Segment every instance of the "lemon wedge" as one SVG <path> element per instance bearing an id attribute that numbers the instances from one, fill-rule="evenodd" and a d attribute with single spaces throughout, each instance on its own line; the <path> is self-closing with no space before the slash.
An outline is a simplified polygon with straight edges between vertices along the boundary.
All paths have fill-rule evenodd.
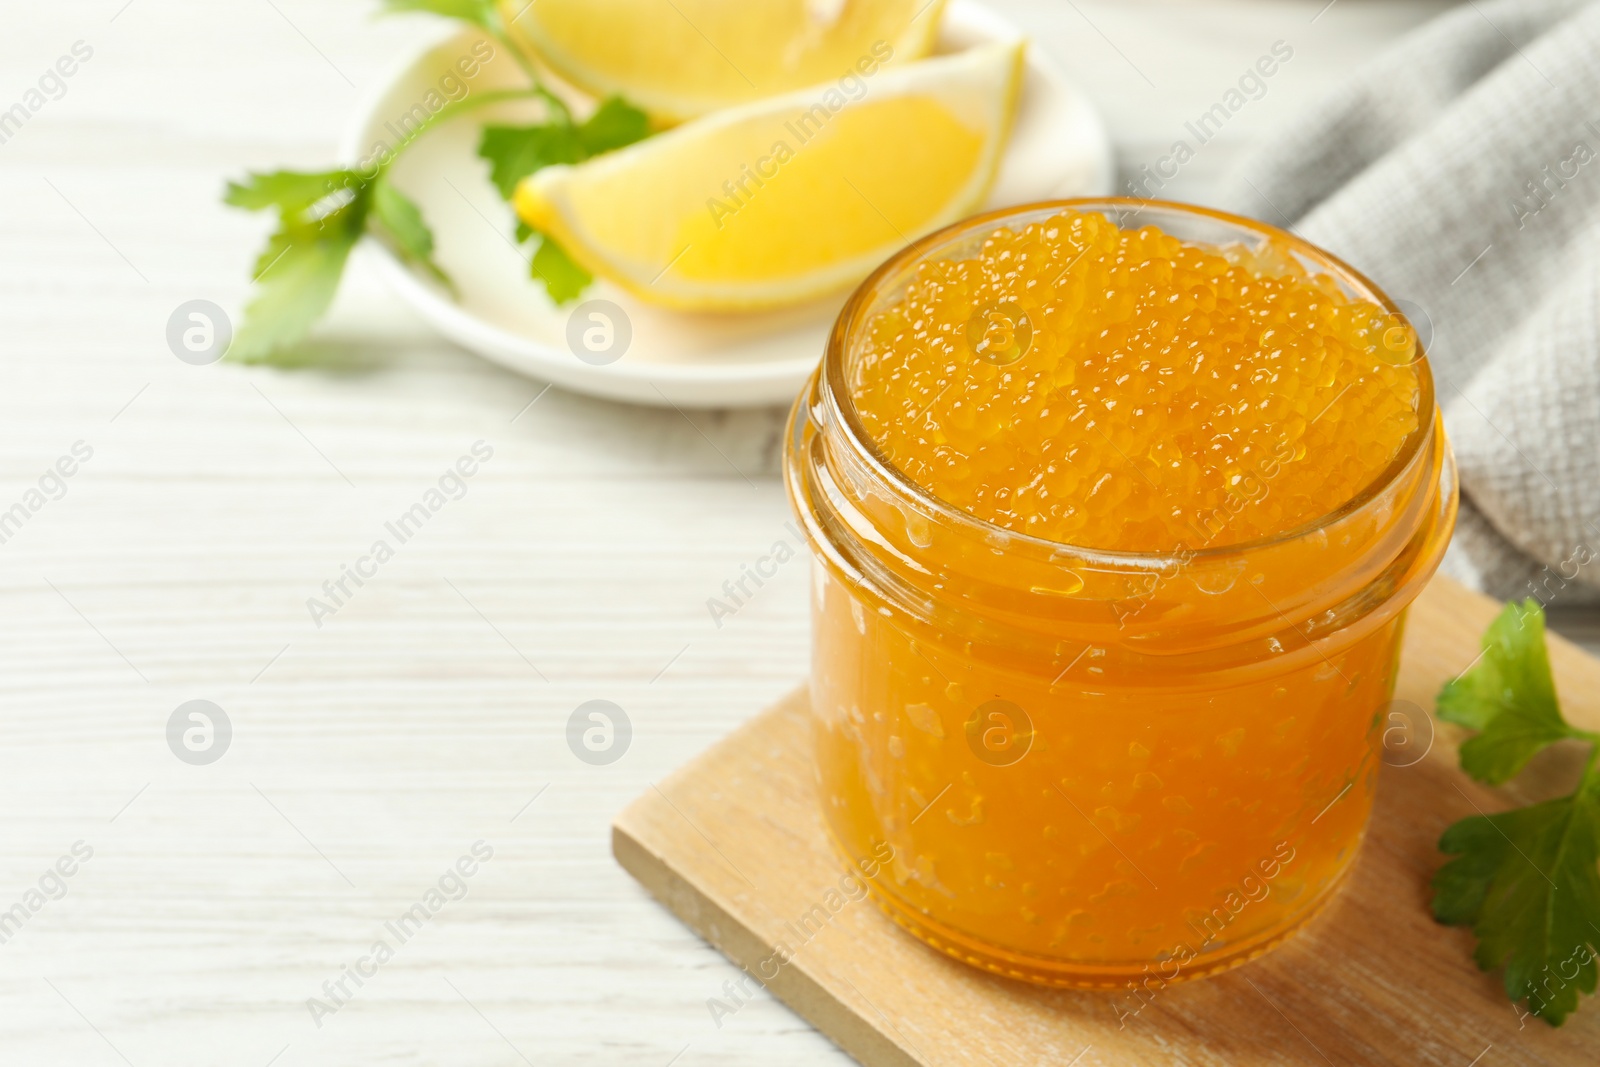
<path id="1" fill-rule="evenodd" d="M 1026 44 L 997 43 L 864 76 L 856 100 L 835 82 L 708 116 L 579 165 L 547 167 L 520 183 L 513 198 L 517 212 L 530 226 L 550 234 L 588 271 L 624 287 L 645 301 L 688 310 L 750 310 L 795 304 L 850 286 L 911 240 L 974 212 L 991 184 L 1012 123 Z"/>
<path id="2" fill-rule="evenodd" d="M 518 42 L 566 80 L 597 98 L 619 93 L 657 118 L 673 122 L 839 77 L 861 65 L 909 61 L 925 57 L 931 49 L 946 0 L 535 0 L 502 0 L 502 14 Z"/>

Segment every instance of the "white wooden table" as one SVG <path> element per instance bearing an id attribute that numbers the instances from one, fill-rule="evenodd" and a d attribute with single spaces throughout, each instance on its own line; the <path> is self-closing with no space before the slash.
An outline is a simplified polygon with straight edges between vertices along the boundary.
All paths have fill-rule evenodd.
<path id="1" fill-rule="evenodd" d="M 339 368 L 297 372 L 180 364 L 163 341 L 168 314 L 193 297 L 237 308 L 266 221 L 218 205 L 224 178 L 283 164 L 323 167 L 358 93 L 439 27 L 426 18 L 373 20 L 369 2 L 313 0 L 8 0 L 0 40 L 0 109 L 81 39 L 94 54 L 0 153 L 0 512 L 81 440 L 94 454 L 0 549 L 0 913 L 21 902 L 28 920 L 0 943 L 0 1063 L 21 1065 L 704 1064 L 844 1062 L 842 1054 L 775 1002 L 761 997 L 717 1028 L 705 1005 L 738 972 L 650 901 L 609 858 L 608 821 L 628 798 L 798 682 L 806 668 L 805 565 L 788 564 L 734 617 L 714 626 L 705 602 L 786 533 L 787 508 L 775 476 L 782 412 L 637 411 L 552 391 L 525 409 L 541 389 L 434 338 L 357 262 L 326 329 L 347 355 Z M 1104 110 L 1126 171 L 1153 160 L 1277 38 L 1291 42 L 1296 58 L 1167 191 L 1200 200 L 1239 149 L 1323 91 L 1374 48 L 1443 5 L 1392 0 L 1312 0 L 995 0 L 1072 69 Z M 453 501 L 319 629 L 305 606 L 478 440 L 495 450 Z M 608 767 L 581 763 L 565 742 L 568 715 L 590 699 L 614 700 L 632 719 L 632 748 Z M 193 698 L 225 708 L 234 737 L 220 762 L 192 767 L 168 750 L 167 719 Z M 388 928 L 480 840 L 494 852 L 403 944 Z M 342 976 L 382 939 L 396 950 L 360 982 Z"/>

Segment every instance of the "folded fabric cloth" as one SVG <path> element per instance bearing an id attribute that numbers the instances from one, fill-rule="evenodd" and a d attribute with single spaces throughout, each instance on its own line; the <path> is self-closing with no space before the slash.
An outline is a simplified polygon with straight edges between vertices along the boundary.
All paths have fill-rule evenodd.
<path id="1" fill-rule="evenodd" d="M 1471 0 L 1407 36 L 1363 67 L 1342 89 L 1242 163 L 1219 206 L 1285 227 L 1342 257 L 1403 303 L 1428 346 L 1439 398 L 1460 468 L 1463 513 L 1444 570 L 1500 598 L 1534 596 L 1546 603 L 1600 603 L 1600 4 L 1558 0 Z"/>

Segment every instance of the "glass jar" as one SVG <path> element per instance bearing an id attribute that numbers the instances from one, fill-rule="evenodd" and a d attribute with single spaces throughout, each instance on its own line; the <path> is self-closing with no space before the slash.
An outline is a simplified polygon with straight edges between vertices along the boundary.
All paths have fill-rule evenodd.
<path id="1" fill-rule="evenodd" d="M 1371 808 L 1406 608 L 1437 567 L 1454 523 L 1457 499 L 1454 465 L 1435 405 L 1432 378 L 1419 352 L 1418 427 L 1377 480 L 1312 523 L 1265 540 L 1158 555 L 1086 549 L 1020 534 L 977 519 L 922 490 L 885 460 L 851 405 L 849 372 L 868 320 L 901 295 L 920 262 L 971 255 L 998 226 L 1020 227 L 1070 208 L 1158 226 L 1176 238 L 1210 244 L 1284 242 L 1308 269 L 1399 315 L 1392 302 L 1352 268 L 1296 238 L 1253 221 L 1180 205 L 1116 199 L 1038 204 L 977 217 L 921 240 L 884 265 L 854 293 L 837 320 L 821 367 L 793 409 L 786 442 L 786 485 L 814 550 L 812 683 L 816 784 L 826 826 L 847 862 L 882 861 L 871 892 L 898 924 L 949 955 L 1010 978 L 1055 985 L 1111 989 L 1154 974 L 1167 982 L 1214 972 L 1258 956 L 1299 928 L 1330 900 L 1357 853 Z M 1269 492 L 1281 455 L 1252 473 L 1260 492 Z"/>

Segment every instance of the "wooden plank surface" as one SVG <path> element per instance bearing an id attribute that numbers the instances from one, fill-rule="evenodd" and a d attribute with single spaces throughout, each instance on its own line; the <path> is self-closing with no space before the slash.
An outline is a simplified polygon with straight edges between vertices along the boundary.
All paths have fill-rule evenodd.
<path id="1" fill-rule="evenodd" d="M 867 1067 L 957 1067 L 1046 1063 L 1109 1067 L 1251 1067 L 1282 1064 L 1459 1067 L 1481 1063 L 1553 1067 L 1591 1067 L 1600 1048 L 1600 1012 L 1590 1002 L 1559 1031 L 1522 1014 L 1472 962 L 1470 934 L 1432 921 L 1427 883 L 1444 858 L 1434 848 L 1442 829 L 1461 817 L 1503 807 L 1514 797 L 1476 785 L 1457 769 L 1453 727 L 1441 726 L 1427 755 L 1412 766 L 1384 767 L 1373 821 L 1353 874 L 1329 910 L 1278 950 L 1233 972 L 1162 989 L 1135 1016 L 1118 995 L 1044 989 L 1002 980 L 948 959 L 904 934 L 868 900 L 846 903 L 811 940 L 800 943 L 792 925 L 836 885 L 844 870 L 826 842 L 812 788 L 807 700 L 799 690 L 644 794 L 615 821 L 612 842 L 618 860 L 673 912 L 777 995 Z M 1474 662 L 1480 634 L 1498 605 L 1439 577 L 1413 607 L 1396 696 L 1430 709 L 1438 686 Z M 1552 657 L 1565 709 L 1579 723 L 1600 725 L 1600 663 L 1560 638 L 1552 638 Z M 1545 790 L 1576 779 L 1578 746 L 1550 752 L 1535 775 Z M 735 1016 L 759 985 L 753 978 L 708 996 L 708 1013 L 719 1021 Z M 787 966 L 760 968 L 781 940 L 795 950 Z"/>

